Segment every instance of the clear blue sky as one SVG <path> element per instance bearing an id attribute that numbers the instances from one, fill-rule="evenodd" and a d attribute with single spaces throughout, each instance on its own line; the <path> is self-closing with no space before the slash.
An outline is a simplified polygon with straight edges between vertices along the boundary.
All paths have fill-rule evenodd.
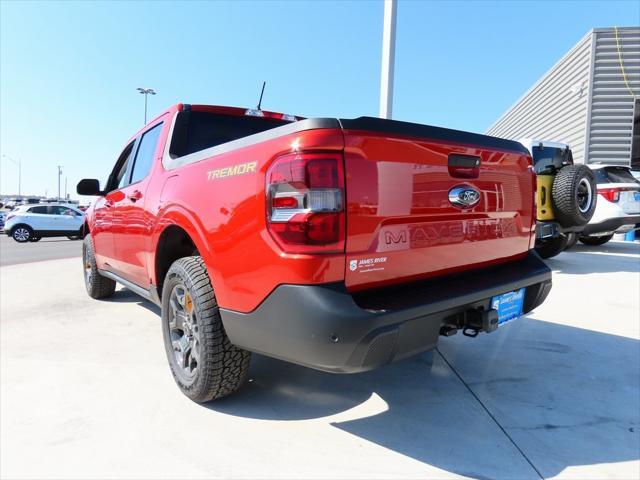
<path id="1" fill-rule="evenodd" d="M 30 2 L 0 0 L 0 149 L 3 154 L 22 159 L 22 194 L 57 194 L 56 165 L 61 164 L 73 197 L 77 181 L 85 176 L 105 179 L 127 138 L 142 125 L 143 99 L 135 90 L 140 85 L 154 88 L 158 93 L 150 102 L 151 117 L 177 101 L 255 107 L 262 80 L 268 81 L 262 108 L 302 115 L 351 117 L 377 114 L 383 5 L 381 1 L 195 2 Z M 483 131 L 592 27 L 640 25 L 639 2 L 593 1 L 551 2 L 399 1 L 394 118 L 479 132 Z M 0 159 L 0 194 L 17 193 L 17 167 L 5 158 Z"/>

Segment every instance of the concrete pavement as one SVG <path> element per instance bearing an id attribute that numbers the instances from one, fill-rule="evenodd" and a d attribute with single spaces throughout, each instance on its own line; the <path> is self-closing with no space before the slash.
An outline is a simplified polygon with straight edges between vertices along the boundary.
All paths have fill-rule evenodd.
<path id="1" fill-rule="evenodd" d="M 44 238 L 37 242 L 29 243 L 18 243 L 11 238 L 0 232 L 0 266 L 12 265 L 57 259 L 75 257 L 81 256 L 82 246 L 82 242 L 78 240 L 73 241 L 63 237 Z"/>
<path id="2" fill-rule="evenodd" d="M 638 478 L 640 466 L 640 245 L 612 243 L 596 248 L 578 246 L 548 262 L 555 271 L 554 287 L 547 302 L 527 317 L 472 340 L 461 335 L 441 340 L 439 351 L 360 375 L 331 375 L 254 355 L 250 382 L 234 396 L 202 407 L 189 401 L 175 388 L 165 359 L 157 307 L 122 289 L 109 301 L 93 301 L 85 294 L 78 258 L 2 267 L 0 271 L 0 474 L 2 478 L 251 478 L 427 478 Z"/>

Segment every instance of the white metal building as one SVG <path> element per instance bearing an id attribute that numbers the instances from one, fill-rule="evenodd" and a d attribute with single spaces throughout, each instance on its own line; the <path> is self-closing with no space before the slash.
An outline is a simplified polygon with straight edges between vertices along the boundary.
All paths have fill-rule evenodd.
<path id="1" fill-rule="evenodd" d="M 587 34 L 488 129 L 487 134 L 515 140 L 527 137 L 571 144 L 575 163 L 605 163 L 627 165 L 640 169 L 640 53 L 640 27 L 620 27 L 617 32 L 615 28 L 596 28 Z"/>

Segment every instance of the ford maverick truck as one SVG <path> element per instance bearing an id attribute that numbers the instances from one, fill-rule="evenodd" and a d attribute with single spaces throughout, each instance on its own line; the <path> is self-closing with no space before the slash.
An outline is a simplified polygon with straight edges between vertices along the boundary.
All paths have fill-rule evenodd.
<path id="1" fill-rule="evenodd" d="M 520 143 L 487 136 L 410 123 L 366 117 L 350 119 L 296 117 L 259 110 L 178 104 L 154 119 L 127 142 L 104 186 L 94 179 L 81 180 L 77 193 L 97 196 L 87 212 L 83 233 L 83 272 L 88 295 L 97 299 L 113 296 L 117 282 L 161 307 L 161 324 L 169 366 L 179 388 L 192 400 L 202 403 L 228 395 L 240 387 L 247 376 L 251 351 L 329 372 L 360 373 L 435 347 L 439 338 L 461 332 L 470 337 L 492 331 L 541 305 L 551 288 L 551 273 L 535 252 L 535 175 L 530 154 Z"/>

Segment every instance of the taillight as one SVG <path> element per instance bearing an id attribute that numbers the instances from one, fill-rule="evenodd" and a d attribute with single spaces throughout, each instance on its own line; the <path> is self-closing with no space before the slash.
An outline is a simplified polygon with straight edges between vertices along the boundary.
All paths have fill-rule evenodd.
<path id="1" fill-rule="evenodd" d="M 606 199 L 611 202 L 618 202 L 620 194 L 620 189 L 616 188 L 605 188 L 601 189 L 598 189 L 598 193 L 604 197 Z"/>
<path id="2" fill-rule="evenodd" d="M 344 173 L 342 155 L 333 153 L 302 153 L 287 155 L 277 158 L 269 168 L 266 175 L 267 211 L 267 225 L 274 239 L 285 252 L 294 253 L 323 253 L 344 251 L 345 244 L 344 189 Z"/>

